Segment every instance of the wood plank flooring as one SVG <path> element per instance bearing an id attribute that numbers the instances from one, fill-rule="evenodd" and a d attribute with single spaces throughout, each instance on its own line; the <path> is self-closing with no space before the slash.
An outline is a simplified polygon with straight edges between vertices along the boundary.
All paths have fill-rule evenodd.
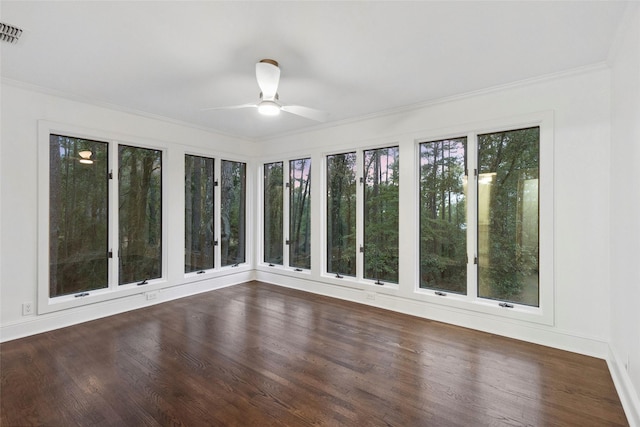
<path id="1" fill-rule="evenodd" d="M 1 426 L 49 425 L 53 426 L 415 426 L 628 426 L 605 361 L 375 308 L 257 282 L 251 282 L 43 334 L 1 344 Z"/>

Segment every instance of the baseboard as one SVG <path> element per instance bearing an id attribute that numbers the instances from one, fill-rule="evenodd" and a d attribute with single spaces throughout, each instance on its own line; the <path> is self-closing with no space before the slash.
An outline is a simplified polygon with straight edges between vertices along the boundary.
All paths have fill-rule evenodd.
<path id="1" fill-rule="evenodd" d="M 360 303 L 454 325 L 499 335 L 602 359 L 606 359 L 608 354 L 608 344 L 605 340 L 595 337 L 579 336 L 573 333 L 553 327 L 521 321 L 510 320 L 473 311 L 449 307 L 392 295 L 377 293 L 374 301 L 367 298 L 367 294 L 372 293 L 360 289 L 317 281 L 310 278 L 298 277 L 257 270 L 255 279 L 268 283 Z"/>
<path id="2" fill-rule="evenodd" d="M 0 329 L 0 342 L 4 342 L 74 325 L 169 301 L 253 280 L 254 276 L 254 270 L 249 270 L 242 272 L 203 280 L 195 281 L 158 290 L 156 299 L 148 301 L 142 293 L 126 297 L 70 309 L 58 311 L 41 315 L 27 317 L 16 322 L 1 324 Z"/>
<path id="3" fill-rule="evenodd" d="M 609 345 L 607 362 L 614 384 L 628 420 L 630 427 L 640 427 L 640 398 L 637 391 L 634 386 L 628 373 L 624 367 L 624 363 L 613 350 Z"/>

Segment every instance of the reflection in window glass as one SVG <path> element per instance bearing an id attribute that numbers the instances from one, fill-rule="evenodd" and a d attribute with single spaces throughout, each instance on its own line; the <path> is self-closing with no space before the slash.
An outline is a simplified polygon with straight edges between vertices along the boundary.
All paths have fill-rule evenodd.
<path id="1" fill-rule="evenodd" d="M 264 165 L 264 262 L 281 265 L 283 264 L 283 162 L 269 163 Z"/>
<path id="2" fill-rule="evenodd" d="M 185 273 L 210 269 L 214 268 L 214 159 L 190 155 L 185 155 Z"/>
<path id="3" fill-rule="evenodd" d="M 235 265 L 246 261 L 246 164 L 240 162 L 228 161 L 222 160 L 221 166 L 221 266 Z"/>
<path id="4" fill-rule="evenodd" d="M 466 138 L 420 143 L 420 287 L 466 294 L 467 280 L 466 271 L 467 267 L 466 238 L 467 221 L 466 210 Z"/>
<path id="5" fill-rule="evenodd" d="M 50 159 L 49 216 L 49 296 L 54 297 L 84 291 L 106 288 L 108 284 L 108 147 L 108 143 L 51 134 L 50 138 L 49 155 Z"/>
<path id="6" fill-rule="evenodd" d="M 364 151 L 364 278 L 375 279 L 378 283 L 387 282 L 398 282 L 398 268 L 399 248 L 398 244 L 399 192 L 399 147 L 390 147 Z"/>
<path id="7" fill-rule="evenodd" d="M 295 160 L 290 161 L 289 191 L 290 193 L 289 238 L 290 242 L 289 251 L 289 262 L 290 266 L 298 268 L 310 269 L 311 265 L 310 260 L 310 179 L 311 158 Z"/>
<path id="8" fill-rule="evenodd" d="M 352 276 L 356 276 L 356 153 L 346 153 L 327 156 L 327 272 Z"/>
<path id="9" fill-rule="evenodd" d="M 478 136 L 478 163 L 479 167 L 478 184 L 478 293 L 479 297 L 503 300 L 533 306 L 539 306 L 539 192 L 538 188 L 539 170 L 539 127 L 488 134 Z"/>
<path id="10" fill-rule="evenodd" d="M 119 150 L 119 253 L 119 284 L 131 283 L 161 277 L 162 273 L 161 267 L 162 253 L 162 152 L 158 150 L 120 145 Z"/>

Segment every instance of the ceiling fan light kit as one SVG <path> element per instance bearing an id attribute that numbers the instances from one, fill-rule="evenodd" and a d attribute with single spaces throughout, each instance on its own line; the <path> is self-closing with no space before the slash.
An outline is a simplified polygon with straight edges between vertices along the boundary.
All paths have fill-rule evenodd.
<path id="1" fill-rule="evenodd" d="M 257 108 L 259 113 L 266 116 L 277 116 L 282 111 L 309 119 L 321 122 L 325 121 L 328 115 L 326 112 L 303 106 L 281 104 L 277 92 L 280 79 L 280 69 L 277 61 L 270 59 L 262 59 L 256 65 L 256 79 L 261 91 L 259 97 L 261 101 L 256 104 L 246 104 L 224 107 L 207 108 L 203 110 L 229 110 L 245 108 Z"/>
<path id="2" fill-rule="evenodd" d="M 258 112 L 263 115 L 268 116 L 275 116 L 280 114 L 281 107 L 275 102 L 267 100 L 262 100 L 258 105 Z"/>

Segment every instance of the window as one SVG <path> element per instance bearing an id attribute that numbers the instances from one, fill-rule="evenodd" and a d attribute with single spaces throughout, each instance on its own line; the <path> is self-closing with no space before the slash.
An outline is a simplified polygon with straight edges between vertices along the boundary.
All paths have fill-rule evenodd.
<path id="1" fill-rule="evenodd" d="M 52 134 L 49 140 L 49 296 L 54 297 L 86 291 L 105 288 L 109 286 L 109 240 L 108 143 Z"/>
<path id="2" fill-rule="evenodd" d="M 478 228 L 478 295 L 483 298 L 495 299 L 533 306 L 539 305 L 539 157 L 539 127 L 478 135 L 478 178 L 477 182 L 478 202 L 477 206 Z"/>
<path id="3" fill-rule="evenodd" d="M 289 265 L 301 269 L 310 269 L 311 265 L 310 248 L 310 178 L 311 158 L 292 160 L 289 163 Z"/>
<path id="4" fill-rule="evenodd" d="M 327 272 L 341 275 L 356 276 L 356 216 L 356 152 L 327 156 Z"/>
<path id="5" fill-rule="evenodd" d="M 466 294 L 467 284 L 467 234 L 466 191 L 467 147 L 466 138 L 458 138 L 424 143 L 420 144 L 420 196 L 419 200 L 420 218 L 420 287 Z"/>
<path id="6" fill-rule="evenodd" d="M 264 262 L 276 265 L 283 265 L 283 246 L 284 242 L 283 237 L 283 162 L 268 163 L 264 165 Z"/>
<path id="7" fill-rule="evenodd" d="M 246 164 L 239 162 L 222 160 L 221 165 L 221 232 L 221 266 L 236 266 L 240 263 L 245 263 L 246 257 Z"/>
<path id="8" fill-rule="evenodd" d="M 40 256 L 49 261 L 40 268 L 40 278 L 39 311 L 45 312 L 81 304 L 83 297 L 100 294 L 102 299 L 107 299 L 105 291 L 131 290 L 130 284 L 140 284 L 163 277 L 163 217 L 162 150 L 119 144 L 113 141 L 102 141 L 54 131 L 43 121 L 40 125 L 40 140 L 42 144 L 40 163 L 42 167 L 48 167 L 50 173 L 41 175 L 40 186 L 47 201 L 40 210 L 41 223 L 48 225 L 48 231 L 40 236 Z"/>
<path id="9" fill-rule="evenodd" d="M 210 269 L 214 268 L 214 251 L 215 247 L 214 232 L 214 159 L 191 155 L 185 155 L 185 273 Z"/>
<path id="10" fill-rule="evenodd" d="M 162 273 L 162 184 L 161 180 L 162 158 L 162 152 L 157 150 L 120 145 L 118 151 L 119 172 L 118 179 L 119 208 L 118 212 L 119 234 L 119 284 L 125 284 L 135 282 L 140 282 L 160 277 Z"/>
<path id="11" fill-rule="evenodd" d="M 474 156 L 471 163 L 467 151 L 467 137 L 420 143 L 420 287 L 468 295 L 482 299 L 499 300 L 504 307 L 512 307 L 508 302 L 534 307 L 540 307 L 539 274 L 540 270 L 539 243 L 540 204 L 539 199 L 540 127 L 527 128 L 481 134 L 473 137 Z M 469 276 L 467 266 L 470 262 L 477 264 L 475 274 Z M 472 171 L 473 185 L 467 186 L 468 171 Z M 475 202 L 473 207 L 467 206 L 468 197 Z M 472 224 L 467 223 L 470 215 L 475 219 Z M 468 253 L 476 254 L 470 260 Z"/>
<path id="12" fill-rule="evenodd" d="M 364 277 L 375 280 L 377 285 L 384 282 L 398 282 L 399 251 L 398 240 L 399 230 L 398 226 L 399 210 L 399 147 L 382 148 L 364 151 Z"/>

